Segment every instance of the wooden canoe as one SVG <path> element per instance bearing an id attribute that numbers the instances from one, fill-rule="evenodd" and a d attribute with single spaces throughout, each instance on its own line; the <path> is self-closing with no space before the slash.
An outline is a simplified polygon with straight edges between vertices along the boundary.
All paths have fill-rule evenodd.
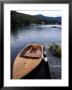
<path id="1" fill-rule="evenodd" d="M 13 67 L 13 79 L 19 79 L 25 76 L 38 66 L 40 64 L 44 57 L 43 54 L 43 45 L 35 44 L 30 44 L 26 47 L 16 56 Z"/>

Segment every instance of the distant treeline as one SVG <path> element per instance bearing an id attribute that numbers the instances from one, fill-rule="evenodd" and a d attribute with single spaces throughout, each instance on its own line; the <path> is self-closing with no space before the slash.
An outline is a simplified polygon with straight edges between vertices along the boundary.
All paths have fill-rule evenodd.
<path id="1" fill-rule="evenodd" d="M 11 11 L 11 25 L 25 25 L 29 26 L 30 25 L 35 25 L 48 24 L 61 24 L 61 17 L 50 17 L 44 16 L 40 14 L 36 15 L 31 15 L 15 12 L 17 11 Z"/>

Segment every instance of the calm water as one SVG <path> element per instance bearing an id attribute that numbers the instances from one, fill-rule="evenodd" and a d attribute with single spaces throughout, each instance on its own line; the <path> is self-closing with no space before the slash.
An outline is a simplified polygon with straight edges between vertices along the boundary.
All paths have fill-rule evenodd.
<path id="1" fill-rule="evenodd" d="M 49 25 L 45 25 L 43 26 L 25 26 L 13 28 L 11 31 L 11 60 L 13 61 L 14 60 L 16 56 L 22 48 L 24 48 L 27 44 L 31 43 L 35 43 L 44 44 L 45 46 L 49 44 L 50 43 L 56 42 L 57 43 L 61 43 L 61 29 L 59 28 L 54 28 L 47 26 Z"/>

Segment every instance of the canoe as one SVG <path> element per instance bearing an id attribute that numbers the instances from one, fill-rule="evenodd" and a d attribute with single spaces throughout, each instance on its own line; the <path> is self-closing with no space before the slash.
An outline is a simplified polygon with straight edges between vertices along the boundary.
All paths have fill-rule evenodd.
<path id="1" fill-rule="evenodd" d="M 43 59 L 44 61 L 44 57 L 43 53 L 44 49 L 43 45 L 37 44 L 30 44 L 28 45 L 22 50 L 21 51 L 16 57 L 14 62 L 13 69 L 13 79 L 19 79 L 25 76 L 33 70 L 40 64 Z"/>

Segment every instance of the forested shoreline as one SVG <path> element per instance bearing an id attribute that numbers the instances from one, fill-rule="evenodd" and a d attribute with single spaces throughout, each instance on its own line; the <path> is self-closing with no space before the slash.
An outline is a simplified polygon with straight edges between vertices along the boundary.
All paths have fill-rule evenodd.
<path id="1" fill-rule="evenodd" d="M 40 14 L 36 15 L 32 15 L 20 13 L 15 11 L 11 11 L 11 25 L 20 25 L 18 26 L 23 25 L 24 26 L 37 25 L 43 25 L 52 24 L 56 24 L 60 25 L 61 23 L 61 17 L 48 17 Z"/>

